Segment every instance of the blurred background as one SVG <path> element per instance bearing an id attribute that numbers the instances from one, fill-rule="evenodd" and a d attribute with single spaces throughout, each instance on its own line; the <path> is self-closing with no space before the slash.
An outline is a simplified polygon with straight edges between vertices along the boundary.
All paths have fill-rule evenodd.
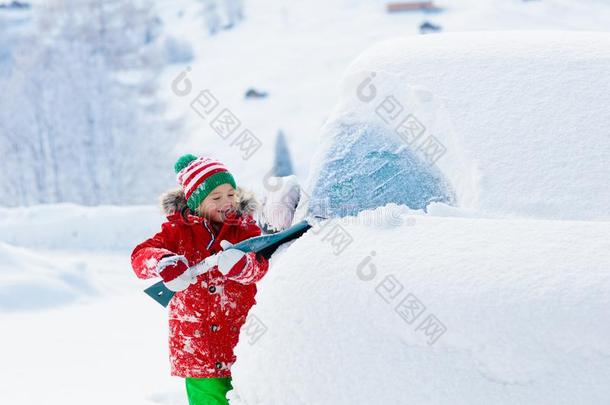
<path id="1" fill-rule="evenodd" d="M 215 0 L 137 1 L 37 0 L 0 2 L 0 205 L 11 207 L 46 203 L 69 202 L 86 205 L 109 204 L 155 204 L 159 193 L 175 184 L 172 166 L 179 154 L 192 153 L 218 157 L 232 169 L 239 184 L 260 192 L 263 175 L 280 166 L 280 174 L 294 173 L 305 180 L 321 128 L 337 97 L 337 84 L 349 62 L 373 43 L 399 36 L 435 35 L 440 32 L 491 30 L 607 30 L 610 19 L 610 6 L 605 0 L 447 0 L 423 1 L 341 0 L 288 1 L 284 0 Z M 214 116 L 226 107 L 238 133 L 248 129 L 248 143 L 233 143 L 211 127 Z M 202 91 L 207 91 L 219 106 L 211 116 L 200 114 L 191 105 Z M 189 80 L 189 94 L 178 95 L 171 84 L 182 90 Z"/>

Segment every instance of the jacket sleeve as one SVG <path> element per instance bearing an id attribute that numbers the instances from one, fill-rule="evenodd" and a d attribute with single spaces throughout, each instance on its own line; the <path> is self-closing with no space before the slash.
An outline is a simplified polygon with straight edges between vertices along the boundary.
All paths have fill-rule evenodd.
<path id="1" fill-rule="evenodd" d="M 261 280 L 268 271 L 269 264 L 268 259 L 261 255 L 253 252 L 249 252 L 232 268 L 226 276 L 229 279 L 245 285 L 253 284 Z M 247 216 L 244 222 L 244 231 L 242 240 L 261 235 L 261 229 L 251 217 Z"/>
<path id="2" fill-rule="evenodd" d="M 131 261 L 132 267 L 137 277 L 143 279 L 158 277 L 157 266 L 159 261 L 162 257 L 175 254 L 175 253 L 166 248 L 167 232 L 166 227 L 163 225 L 161 231 L 156 234 L 152 237 L 137 245 L 134 249 L 131 255 Z"/>

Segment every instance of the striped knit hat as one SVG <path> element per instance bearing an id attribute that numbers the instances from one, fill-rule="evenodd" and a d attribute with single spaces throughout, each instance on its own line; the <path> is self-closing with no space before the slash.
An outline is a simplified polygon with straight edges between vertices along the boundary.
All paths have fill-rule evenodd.
<path id="1" fill-rule="evenodd" d="M 179 158 L 176 162 L 174 168 L 177 175 L 177 182 L 183 189 L 187 202 L 188 207 L 193 211 L 197 209 L 206 196 L 218 186 L 222 184 L 229 184 L 236 190 L 236 185 L 235 180 L 226 167 L 219 161 L 203 157 L 198 158 L 190 153 Z"/>

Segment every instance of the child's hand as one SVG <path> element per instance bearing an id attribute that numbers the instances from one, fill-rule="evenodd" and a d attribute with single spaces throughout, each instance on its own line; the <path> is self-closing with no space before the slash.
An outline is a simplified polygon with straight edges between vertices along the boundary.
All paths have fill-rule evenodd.
<path id="1" fill-rule="evenodd" d="M 291 224 L 297 207 L 299 202 L 301 193 L 299 184 L 295 175 L 281 177 L 271 177 L 268 181 L 272 184 L 278 184 L 278 187 L 272 189 L 268 188 L 264 198 L 261 221 L 266 231 L 270 233 L 278 232 L 288 228 Z"/>
<path id="2" fill-rule="evenodd" d="M 196 283 L 197 279 L 189 267 L 187 259 L 181 255 L 173 255 L 169 256 L 165 256 L 159 261 L 157 269 L 158 273 L 162 278 L 164 283 L 169 290 L 176 292 L 185 290 L 191 284 Z"/>
<path id="3" fill-rule="evenodd" d="M 233 244 L 225 240 L 224 240 L 220 242 L 221 247 L 222 245 L 223 250 L 217 254 L 217 263 L 218 269 L 222 274 L 226 276 L 231 270 L 246 254 L 246 253 L 240 250 L 231 248 Z"/>

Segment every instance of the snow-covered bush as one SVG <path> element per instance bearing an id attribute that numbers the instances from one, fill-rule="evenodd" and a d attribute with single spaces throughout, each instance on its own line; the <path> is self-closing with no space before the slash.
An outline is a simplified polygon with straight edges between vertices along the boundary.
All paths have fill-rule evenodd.
<path id="1" fill-rule="evenodd" d="M 191 62 L 193 60 L 194 56 L 193 50 L 189 42 L 173 37 L 169 37 L 165 39 L 165 50 L 166 54 L 167 62 L 171 64 L 179 64 Z"/>

